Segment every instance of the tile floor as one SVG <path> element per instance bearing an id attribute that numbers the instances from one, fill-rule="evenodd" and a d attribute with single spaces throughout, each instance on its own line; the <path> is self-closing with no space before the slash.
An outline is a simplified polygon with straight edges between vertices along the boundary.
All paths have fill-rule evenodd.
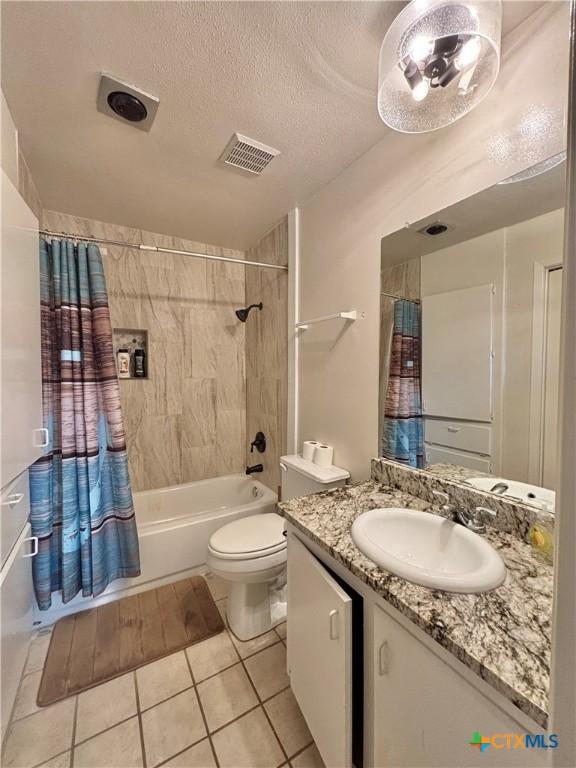
<path id="1" fill-rule="evenodd" d="M 182 768 L 323 768 L 323 764 L 289 686 L 286 670 L 286 631 L 283 625 L 252 641 L 240 642 L 227 631 L 92 689 L 46 708 L 37 708 L 35 701 L 50 637 L 50 630 L 42 630 L 32 642 L 4 746 L 1 765 L 5 768 Z M 211 591 L 222 614 L 226 603 L 226 583 L 215 577 L 206 577 Z"/>

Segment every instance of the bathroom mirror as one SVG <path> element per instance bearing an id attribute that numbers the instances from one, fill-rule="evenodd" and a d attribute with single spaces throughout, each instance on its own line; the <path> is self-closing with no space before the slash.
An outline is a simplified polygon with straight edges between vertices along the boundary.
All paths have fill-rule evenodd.
<path id="1" fill-rule="evenodd" d="M 565 178 L 564 156 L 557 156 L 382 239 L 381 246 L 380 359 L 379 427 L 380 455 L 507 497 L 553 510 L 557 477 L 557 420 Z"/>

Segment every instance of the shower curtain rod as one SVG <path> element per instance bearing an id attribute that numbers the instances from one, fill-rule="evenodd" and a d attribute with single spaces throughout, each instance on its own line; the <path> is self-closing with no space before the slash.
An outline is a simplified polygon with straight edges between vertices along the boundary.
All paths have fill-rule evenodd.
<path id="1" fill-rule="evenodd" d="M 420 300 L 411 300 L 404 297 L 389 293 L 383 292 L 382 291 L 379 295 L 389 297 L 397 300 L 401 300 L 406 301 L 410 303 L 421 304 Z"/>
<path id="2" fill-rule="evenodd" d="M 238 264 L 244 266 L 252 266 L 287 271 L 287 266 L 268 263 L 245 260 L 222 256 L 218 256 L 197 252 L 131 243 L 123 241 L 105 239 L 83 236 L 75 234 L 51 231 L 40 229 L 39 233 L 48 237 L 77 240 L 96 243 L 104 245 L 112 245 L 144 251 L 187 256 L 213 261 L 217 261 Z"/>

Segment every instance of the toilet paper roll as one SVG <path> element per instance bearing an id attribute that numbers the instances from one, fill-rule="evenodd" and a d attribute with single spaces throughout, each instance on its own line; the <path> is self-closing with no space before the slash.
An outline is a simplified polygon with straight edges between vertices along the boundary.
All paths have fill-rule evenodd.
<path id="1" fill-rule="evenodd" d="M 324 445 L 325 444 L 320 444 L 315 447 L 313 462 L 317 465 L 323 467 L 327 467 L 332 466 L 333 460 L 334 450 L 332 446 Z"/>
<path id="2" fill-rule="evenodd" d="M 315 449 L 320 444 L 316 441 L 303 441 L 302 456 L 305 460 L 313 461 Z"/>

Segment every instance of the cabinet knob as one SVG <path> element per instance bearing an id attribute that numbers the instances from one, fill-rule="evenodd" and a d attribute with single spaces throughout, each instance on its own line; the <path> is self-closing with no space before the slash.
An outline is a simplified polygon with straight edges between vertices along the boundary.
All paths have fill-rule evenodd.
<path id="1" fill-rule="evenodd" d="M 331 640 L 337 640 L 339 636 L 338 610 L 335 609 L 329 612 L 329 635 Z"/>
<path id="2" fill-rule="evenodd" d="M 380 676 L 387 675 L 389 670 L 389 649 L 388 642 L 384 641 L 381 645 L 379 649 L 378 656 L 378 671 Z"/>
<path id="3" fill-rule="evenodd" d="M 9 507 L 15 506 L 22 501 L 24 497 L 24 493 L 17 493 L 9 495 L 5 500 L 4 499 L 1 503 L 2 506 L 11 506 Z"/>

